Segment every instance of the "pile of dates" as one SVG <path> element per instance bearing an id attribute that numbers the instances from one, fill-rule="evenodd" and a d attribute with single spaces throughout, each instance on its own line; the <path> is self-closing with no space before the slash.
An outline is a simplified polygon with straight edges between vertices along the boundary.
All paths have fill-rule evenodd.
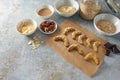
<path id="1" fill-rule="evenodd" d="M 53 21 L 43 21 L 40 26 L 41 29 L 45 32 L 50 32 L 54 31 L 55 27 L 55 22 Z"/>

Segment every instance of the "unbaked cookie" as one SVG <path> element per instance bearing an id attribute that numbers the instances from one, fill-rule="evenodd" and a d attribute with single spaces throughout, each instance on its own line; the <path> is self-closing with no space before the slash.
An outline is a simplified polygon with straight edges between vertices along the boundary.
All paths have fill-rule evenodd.
<path id="1" fill-rule="evenodd" d="M 68 47 L 69 45 L 69 41 L 66 36 L 60 35 L 59 36 L 55 36 L 54 39 L 56 41 L 63 41 L 65 46 Z"/>
<path id="2" fill-rule="evenodd" d="M 101 42 L 97 41 L 93 43 L 93 47 L 94 51 L 98 52 L 96 51 L 98 51 L 98 48 L 101 44 Z"/>
<path id="3" fill-rule="evenodd" d="M 94 40 L 90 38 L 87 38 L 86 42 L 88 47 L 92 47 L 92 43 Z"/>
<path id="4" fill-rule="evenodd" d="M 62 33 L 66 35 L 70 32 L 76 31 L 75 30 L 75 29 L 71 27 L 66 27 L 68 28 L 65 28 L 64 32 Z"/>
<path id="5" fill-rule="evenodd" d="M 93 60 L 97 66 L 98 65 L 99 65 L 100 62 L 97 56 L 93 53 L 89 53 L 83 58 L 86 60 Z"/>
<path id="6" fill-rule="evenodd" d="M 69 52 L 73 50 L 77 50 L 80 55 L 84 55 L 83 49 L 82 51 L 80 47 L 78 44 L 73 44 L 69 46 L 68 49 Z"/>
<path id="7" fill-rule="evenodd" d="M 83 39 L 87 38 L 85 34 L 81 34 L 78 38 L 78 42 L 81 44 L 83 44 Z"/>
<path id="8" fill-rule="evenodd" d="M 78 35 L 81 35 L 81 32 L 79 31 L 74 31 L 72 34 L 72 39 L 74 39 L 75 40 Z"/>

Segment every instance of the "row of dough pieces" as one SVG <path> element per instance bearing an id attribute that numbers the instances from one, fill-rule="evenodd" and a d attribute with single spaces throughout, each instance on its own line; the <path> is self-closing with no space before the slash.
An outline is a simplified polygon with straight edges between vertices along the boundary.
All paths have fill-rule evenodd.
<path id="1" fill-rule="evenodd" d="M 84 50 L 81 50 L 79 45 L 77 44 L 73 44 L 69 45 L 69 42 L 66 36 L 62 35 L 57 35 L 59 36 L 55 36 L 54 39 L 56 41 L 63 41 L 65 46 L 69 48 L 68 49 L 69 52 L 73 50 L 77 50 L 80 55 L 84 56 L 85 55 L 84 59 L 87 60 L 93 60 L 95 63 L 96 64 L 98 65 L 100 62 L 96 55 L 93 53 L 88 53 L 86 56 L 83 51 Z M 82 43 L 83 45 L 83 39 L 87 38 L 86 35 L 83 34 L 79 31 L 75 31 L 75 29 L 71 27 L 67 27 L 67 29 L 66 27 L 63 33 L 66 35 L 70 32 L 72 32 L 72 37 L 75 41 L 76 37 L 78 36 L 78 42 L 79 40 L 81 45 Z M 93 47 L 93 48 L 96 52 L 98 49 L 99 44 L 100 46 L 100 42 L 96 41 L 97 42 L 94 42 Z M 91 41 L 92 41 L 94 40 L 92 40 L 88 38 L 86 41 L 88 46 L 91 47 Z M 80 35 L 79 37 L 78 35 Z"/>
<path id="2" fill-rule="evenodd" d="M 65 29 L 63 33 L 65 35 L 66 35 L 71 32 L 72 32 L 72 39 L 75 40 L 76 40 L 77 36 L 78 37 L 77 41 L 82 45 L 84 40 L 86 40 L 87 46 L 92 48 L 93 46 L 93 50 L 97 52 L 98 50 L 98 48 L 101 44 L 101 42 L 93 40 L 93 39 L 87 37 L 86 35 L 79 31 L 77 31 L 73 28 L 72 27 L 69 27 L 65 28 Z M 64 42 L 64 44 L 67 48 L 69 45 L 69 40 L 65 37 L 67 36 L 62 36 L 64 35 L 60 36 L 55 37 L 59 39 L 61 38 Z"/>

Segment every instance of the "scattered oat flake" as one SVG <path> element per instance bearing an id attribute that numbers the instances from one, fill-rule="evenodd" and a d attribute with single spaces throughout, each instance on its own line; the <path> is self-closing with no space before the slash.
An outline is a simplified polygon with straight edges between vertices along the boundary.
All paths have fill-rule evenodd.
<path id="1" fill-rule="evenodd" d="M 33 49 L 35 49 L 39 47 L 40 47 L 40 42 L 41 44 L 40 39 L 40 38 L 38 34 L 37 34 L 33 37 L 34 38 L 27 43 L 30 45 L 32 45 Z"/>
<path id="2" fill-rule="evenodd" d="M 41 41 L 41 43 L 44 43 L 44 41 Z"/>
<path id="3" fill-rule="evenodd" d="M 34 42 L 35 41 L 31 40 L 27 43 L 30 45 L 34 43 Z"/>

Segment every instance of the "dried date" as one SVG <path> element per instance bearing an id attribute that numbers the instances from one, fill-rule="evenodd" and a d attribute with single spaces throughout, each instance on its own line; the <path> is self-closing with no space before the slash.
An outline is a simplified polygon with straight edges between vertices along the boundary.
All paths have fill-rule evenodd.
<path id="1" fill-rule="evenodd" d="M 52 21 L 46 21 L 42 22 L 40 26 L 43 31 L 46 32 L 52 32 L 53 31 L 55 27 L 55 23 Z"/>

